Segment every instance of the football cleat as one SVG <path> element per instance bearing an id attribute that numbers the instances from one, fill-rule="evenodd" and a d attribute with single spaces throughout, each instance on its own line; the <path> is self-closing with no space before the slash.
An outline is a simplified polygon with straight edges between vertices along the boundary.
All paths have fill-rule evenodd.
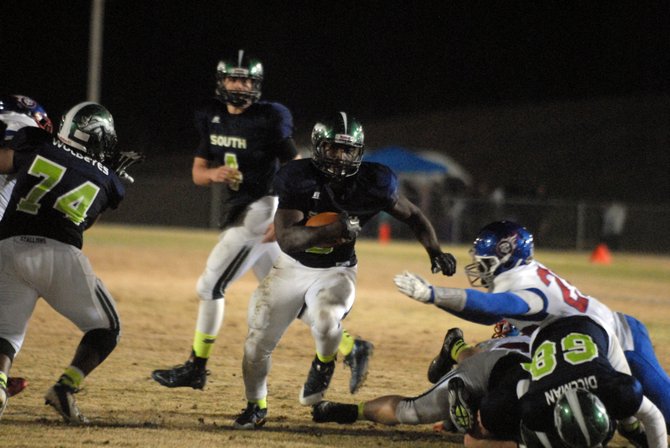
<path id="1" fill-rule="evenodd" d="M 467 433 L 473 427 L 474 417 L 472 409 L 469 403 L 469 394 L 461 377 L 454 377 L 449 380 L 447 387 L 449 406 L 450 418 L 457 432 L 462 433 Z"/>
<path id="2" fill-rule="evenodd" d="M 0 385 L 0 419 L 1 419 L 8 402 L 9 396 L 10 396 L 7 390 L 4 386 Z"/>
<path id="3" fill-rule="evenodd" d="M 45 404 L 53 407 L 63 418 L 66 423 L 75 424 L 88 424 L 89 420 L 84 416 L 81 413 L 77 406 L 74 394 L 78 392 L 78 390 L 63 384 L 57 383 L 49 389 L 45 396 Z"/>
<path id="4" fill-rule="evenodd" d="M 307 380 L 302 387 L 299 398 L 300 404 L 307 406 L 312 406 L 323 400 L 325 392 L 329 386 L 331 380 L 335 369 L 335 360 L 324 364 L 316 356 L 310 368 Z"/>
<path id="5" fill-rule="evenodd" d="M 313 421 L 319 423 L 330 422 L 334 422 L 342 424 L 347 424 L 354 423 L 358 418 L 358 405 L 341 403 L 326 401 L 322 401 L 313 406 L 312 411 L 312 415 Z"/>
<path id="6" fill-rule="evenodd" d="M 159 370 L 154 370 L 151 375 L 154 380 L 163 386 L 171 388 L 182 387 L 189 387 L 202 390 L 206 383 L 208 374 L 210 376 L 210 371 L 206 369 L 196 367 L 193 361 L 189 360 L 183 364 L 175 366 L 171 369 Z"/>
<path id="7" fill-rule="evenodd" d="M 349 386 L 350 393 L 353 394 L 357 392 L 366 380 L 368 372 L 370 358 L 373 354 L 374 346 L 372 343 L 361 339 L 355 339 L 353 349 L 343 360 L 344 364 L 351 369 L 351 376 Z"/>
<path id="8" fill-rule="evenodd" d="M 28 382 L 25 378 L 17 377 L 10 377 L 7 381 L 7 391 L 9 396 L 11 397 L 15 396 L 24 390 L 28 386 Z"/>
<path id="9" fill-rule="evenodd" d="M 258 404 L 249 402 L 246 409 L 234 420 L 234 429 L 242 429 L 246 430 L 257 429 L 263 426 L 266 422 L 267 408 L 261 409 Z"/>
<path id="10" fill-rule="evenodd" d="M 434 384 L 438 382 L 440 378 L 450 371 L 457 362 L 451 357 L 451 350 L 458 341 L 463 341 L 463 333 L 461 329 L 457 328 L 450 328 L 445 336 L 440 352 L 431 362 L 428 369 L 428 378 L 430 382 Z"/>

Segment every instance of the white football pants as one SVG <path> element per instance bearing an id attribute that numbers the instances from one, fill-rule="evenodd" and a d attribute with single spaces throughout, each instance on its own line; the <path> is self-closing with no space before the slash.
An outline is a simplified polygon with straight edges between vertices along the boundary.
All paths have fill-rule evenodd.
<path id="1" fill-rule="evenodd" d="M 43 298 L 52 308 L 75 324 L 83 333 L 95 329 L 120 329 L 120 324 L 114 300 L 102 283 L 96 276 L 88 259 L 79 249 L 71 245 L 47 238 L 34 236 L 15 236 L 0 241 L 0 337 L 7 339 L 18 354 L 23 343 L 28 323 L 39 297 Z"/>
<path id="2" fill-rule="evenodd" d="M 355 290 L 357 266 L 349 267 L 314 268 L 306 267 L 282 252 L 274 266 L 253 294 L 249 303 L 248 320 L 248 333 L 244 348 L 243 373 L 247 400 L 257 400 L 267 397 L 267 378 L 271 365 L 271 354 L 282 336 L 293 320 L 300 315 L 301 320 L 309 325 L 316 344 L 316 352 L 326 356 L 336 354 L 342 335 L 341 322 L 352 307 L 355 299 Z"/>

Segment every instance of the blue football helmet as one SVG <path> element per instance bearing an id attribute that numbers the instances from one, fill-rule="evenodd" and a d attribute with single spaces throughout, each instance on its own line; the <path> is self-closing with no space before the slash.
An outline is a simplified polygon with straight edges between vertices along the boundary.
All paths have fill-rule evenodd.
<path id="1" fill-rule="evenodd" d="M 486 225 L 477 236 L 470 252 L 474 262 L 465 266 L 465 271 L 472 286 L 483 286 L 491 289 L 495 277 L 520 265 L 529 263 L 533 258 L 534 247 L 532 234 L 525 228 L 511 221 L 499 221 Z"/>
<path id="2" fill-rule="evenodd" d="M 222 101 L 237 107 L 241 107 L 249 105 L 259 100 L 261 96 L 261 85 L 264 74 L 263 66 L 260 61 L 245 54 L 245 50 L 239 50 L 237 58 L 223 59 L 218 62 L 216 75 L 217 81 L 216 93 L 218 98 Z M 251 80 L 253 86 L 251 91 L 233 90 L 227 90 L 224 85 L 225 78 L 242 78 Z"/>
<path id="3" fill-rule="evenodd" d="M 23 95 L 8 95 L 0 97 L 0 120 L 4 121 L 7 125 L 7 133 L 13 133 L 22 127 L 27 126 L 39 127 L 50 133 L 53 133 L 53 125 L 45 110 L 41 105 L 31 98 Z"/>

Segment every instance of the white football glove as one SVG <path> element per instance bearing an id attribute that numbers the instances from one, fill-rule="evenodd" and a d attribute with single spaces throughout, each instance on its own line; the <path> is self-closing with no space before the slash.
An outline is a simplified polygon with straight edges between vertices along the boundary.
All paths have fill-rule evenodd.
<path id="1" fill-rule="evenodd" d="M 433 286 L 423 278 L 415 274 L 406 271 L 401 274 L 396 275 L 394 278 L 394 282 L 400 292 L 414 299 L 424 303 L 433 303 L 435 295 Z"/>

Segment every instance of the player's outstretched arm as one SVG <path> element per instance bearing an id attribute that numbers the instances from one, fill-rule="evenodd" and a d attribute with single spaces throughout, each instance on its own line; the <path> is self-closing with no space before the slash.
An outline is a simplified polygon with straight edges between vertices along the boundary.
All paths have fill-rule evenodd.
<path id="1" fill-rule="evenodd" d="M 394 283 L 400 292 L 415 300 L 425 303 L 431 303 L 448 312 L 467 320 L 484 324 L 492 324 L 497 322 L 504 316 L 526 316 L 530 310 L 528 303 L 516 294 L 511 292 L 495 293 L 482 292 L 474 289 L 469 289 L 438 287 L 434 286 L 417 274 L 405 272 L 394 277 Z"/>
<path id="2" fill-rule="evenodd" d="M 426 250 L 429 256 L 431 264 L 431 270 L 433 273 L 442 272 L 442 274 L 450 276 L 454 274 L 456 270 L 456 259 L 452 254 L 443 252 L 440 247 L 434 228 L 430 222 L 420 209 L 405 197 L 401 195 L 392 209 L 388 211 L 389 214 L 409 226 L 418 240 Z"/>

